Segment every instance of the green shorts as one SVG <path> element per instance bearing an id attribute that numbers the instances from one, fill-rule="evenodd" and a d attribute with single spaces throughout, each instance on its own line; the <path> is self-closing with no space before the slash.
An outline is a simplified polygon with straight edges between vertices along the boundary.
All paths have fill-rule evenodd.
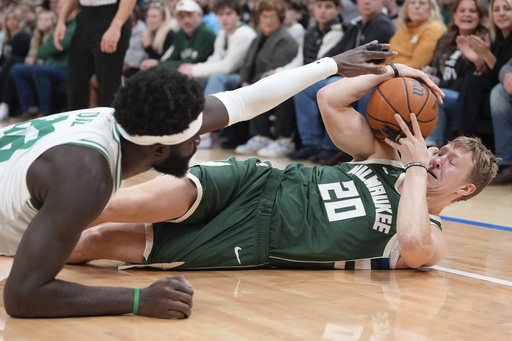
<path id="1" fill-rule="evenodd" d="M 272 167 L 269 163 L 253 158 L 240 162 L 231 157 L 229 160 L 218 162 L 208 162 L 192 167 L 188 176 L 195 182 L 198 189 L 198 200 L 184 217 L 174 222 L 165 222 L 147 225 L 147 243 L 149 247 L 145 253 L 144 264 L 163 268 L 184 269 L 218 269 L 267 267 L 269 263 L 269 233 L 270 217 L 283 171 Z"/>

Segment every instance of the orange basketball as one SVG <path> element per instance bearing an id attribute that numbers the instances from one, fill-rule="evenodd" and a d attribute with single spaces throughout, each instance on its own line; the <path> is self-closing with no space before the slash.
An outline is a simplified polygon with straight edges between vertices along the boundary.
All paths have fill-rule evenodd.
<path id="1" fill-rule="evenodd" d="M 436 97 L 426 85 L 420 81 L 409 77 L 396 77 L 380 84 L 375 90 L 371 96 L 367 108 L 367 120 L 374 135 L 379 139 L 389 138 L 396 139 L 399 134 L 404 135 L 394 117 L 395 112 L 400 114 L 411 130 L 410 113 L 414 113 L 416 115 L 422 135 L 425 138 L 430 135 L 436 126 L 438 114 L 438 105 Z"/>

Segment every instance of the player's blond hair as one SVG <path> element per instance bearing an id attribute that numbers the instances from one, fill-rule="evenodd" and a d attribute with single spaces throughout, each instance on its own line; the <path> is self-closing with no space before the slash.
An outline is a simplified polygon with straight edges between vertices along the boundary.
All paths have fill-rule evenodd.
<path id="1" fill-rule="evenodd" d="M 468 181 L 474 184 L 476 188 L 474 192 L 467 196 L 464 196 L 455 201 L 465 201 L 479 194 L 495 177 L 498 171 L 498 163 L 499 159 L 483 144 L 479 137 L 468 137 L 462 136 L 455 139 L 449 143 L 454 149 L 459 149 L 465 152 L 471 153 L 474 166 L 468 177 Z"/>

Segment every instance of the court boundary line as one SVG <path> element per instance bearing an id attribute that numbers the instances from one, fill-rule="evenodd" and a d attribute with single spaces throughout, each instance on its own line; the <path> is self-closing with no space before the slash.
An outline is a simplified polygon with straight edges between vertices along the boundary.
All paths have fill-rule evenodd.
<path id="1" fill-rule="evenodd" d="M 488 276 L 480 275 L 469 272 L 444 267 L 437 265 L 430 267 L 430 268 L 435 270 L 453 274 L 484 281 L 497 284 L 500 284 L 512 287 L 512 282 L 505 280 Z M 441 216 L 442 220 L 470 225 L 504 231 L 508 232 L 512 232 L 512 228 L 510 227 L 488 223 L 479 222 L 470 220 L 452 217 L 445 216 Z"/>
<path id="2" fill-rule="evenodd" d="M 464 271 L 448 268 L 436 265 L 430 267 L 430 268 L 435 270 L 449 273 L 462 276 L 476 279 L 486 281 L 491 283 L 500 284 L 512 287 L 512 282 L 510 281 L 505 280 L 488 276 L 480 275 Z"/>
<path id="3" fill-rule="evenodd" d="M 440 216 L 442 220 L 470 225 L 487 228 L 505 231 L 510 232 L 512 232 L 512 227 L 510 227 L 499 225 L 474 221 L 464 219 L 445 216 Z"/>

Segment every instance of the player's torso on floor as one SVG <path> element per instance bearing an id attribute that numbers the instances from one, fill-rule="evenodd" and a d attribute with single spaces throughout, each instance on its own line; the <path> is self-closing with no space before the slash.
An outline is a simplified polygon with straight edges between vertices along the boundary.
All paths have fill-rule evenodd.
<path id="1" fill-rule="evenodd" d="M 396 214 L 400 196 L 396 188 L 397 182 L 404 171 L 400 163 L 378 160 L 380 163 L 345 163 L 335 167 L 304 167 L 295 164 L 288 167 L 284 174 L 274 208 L 270 234 L 270 252 L 271 262 L 282 266 L 300 262 L 318 262 L 380 257 L 386 256 L 385 251 L 391 239 L 396 233 Z"/>

